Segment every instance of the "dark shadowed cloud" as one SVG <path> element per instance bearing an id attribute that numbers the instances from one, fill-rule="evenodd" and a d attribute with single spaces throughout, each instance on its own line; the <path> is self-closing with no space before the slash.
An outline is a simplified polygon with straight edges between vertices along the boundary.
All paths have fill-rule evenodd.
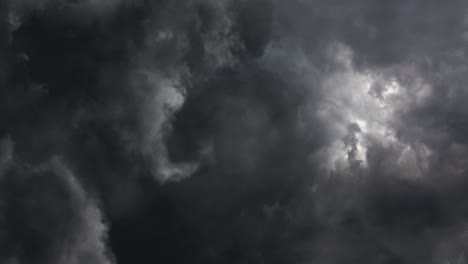
<path id="1" fill-rule="evenodd" d="M 466 263 L 468 244 L 468 136 L 468 65 L 468 3 L 458 0 L 447 2 L 428 0 L 393 1 L 373 0 L 332 1 L 312 0 L 180 0 L 108 0 L 56 1 L 10 0 L 0 4 L 0 261 L 10 264 L 37 263 L 304 263 L 333 264 L 343 263 L 424 264 Z"/>

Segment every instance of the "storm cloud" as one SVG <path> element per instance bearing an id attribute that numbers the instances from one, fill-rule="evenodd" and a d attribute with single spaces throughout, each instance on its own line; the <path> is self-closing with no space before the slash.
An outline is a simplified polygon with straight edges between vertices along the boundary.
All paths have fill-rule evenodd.
<path id="1" fill-rule="evenodd" d="M 111 0 L 55 1 L 10 0 L 0 3 L 0 261 L 7 263 L 314 263 L 322 264 L 347 263 L 466 263 L 468 251 L 468 136 L 468 65 L 468 3 L 458 0 L 447 2 L 428 0 L 389 1 L 377 0 L 328 1 L 316 0 L 182 0 Z"/>

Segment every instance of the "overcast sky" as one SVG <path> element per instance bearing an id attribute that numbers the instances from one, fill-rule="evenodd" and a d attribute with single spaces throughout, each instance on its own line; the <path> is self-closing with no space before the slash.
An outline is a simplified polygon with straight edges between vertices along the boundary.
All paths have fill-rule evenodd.
<path id="1" fill-rule="evenodd" d="M 468 264 L 468 2 L 464 0 L 38 0 L 2 0 L 0 10 L 0 264 L 144 264 L 149 263 L 282 264 Z"/>

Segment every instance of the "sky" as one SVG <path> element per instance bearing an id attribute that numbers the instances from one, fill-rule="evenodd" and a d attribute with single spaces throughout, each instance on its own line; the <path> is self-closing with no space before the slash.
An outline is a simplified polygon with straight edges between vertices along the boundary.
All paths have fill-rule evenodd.
<path id="1" fill-rule="evenodd" d="M 462 264 L 468 263 L 468 88 L 468 3 L 464 0 L 437 1 L 433 0 L 5 0 L 0 2 L 0 264 L 144 264 L 148 263 L 263 264 Z"/>

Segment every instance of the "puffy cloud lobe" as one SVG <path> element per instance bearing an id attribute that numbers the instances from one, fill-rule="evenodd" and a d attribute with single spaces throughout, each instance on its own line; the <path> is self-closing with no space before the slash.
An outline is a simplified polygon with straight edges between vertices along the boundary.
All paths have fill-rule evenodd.
<path id="1" fill-rule="evenodd" d="M 12 145 L 11 139 L 2 141 L 2 166 L 0 187 L 2 191 L 1 198 L 1 262 L 8 263 L 112 263 L 110 253 L 107 249 L 105 242 L 107 229 L 100 210 L 95 202 L 83 188 L 77 179 L 61 160 L 56 158 L 47 163 L 34 166 L 18 163 L 17 159 L 11 157 Z"/>

